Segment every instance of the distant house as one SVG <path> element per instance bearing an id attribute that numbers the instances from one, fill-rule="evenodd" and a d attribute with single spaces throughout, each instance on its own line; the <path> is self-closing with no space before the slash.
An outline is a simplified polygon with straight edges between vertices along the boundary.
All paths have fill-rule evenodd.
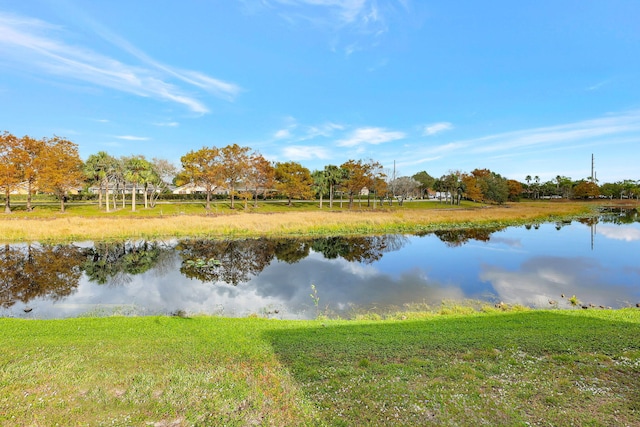
<path id="1" fill-rule="evenodd" d="M 202 186 L 193 183 L 189 183 L 182 186 L 177 187 L 173 189 L 172 193 L 177 195 L 182 194 L 188 195 L 189 194 L 206 194 L 206 188 Z M 212 194 L 219 195 L 225 195 L 229 192 L 224 188 L 218 187 Z"/>

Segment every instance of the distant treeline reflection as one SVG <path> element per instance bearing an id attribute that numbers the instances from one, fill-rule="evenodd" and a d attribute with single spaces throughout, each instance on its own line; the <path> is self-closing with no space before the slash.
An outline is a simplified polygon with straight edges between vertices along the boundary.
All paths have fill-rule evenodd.
<path id="1" fill-rule="evenodd" d="M 383 254 L 401 249 L 409 241 L 404 235 L 384 235 L 355 237 L 337 236 L 310 239 L 288 238 L 267 238 L 232 240 L 187 239 L 174 243 L 151 241 L 96 242 L 92 247 L 81 247 L 74 245 L 56 245 L 38 244 L 4 245 L 0 250 L 0 307 L 9 308 L 19 301 L 25 304 L 39 297 L 57 301 L 75 292 L 84 273 L 89 281 L 102 285 L 119 286 L 129 283 L 135 276 L 152 270 L 160 276 L 179 267 L 180 273 L 189 278 L 211 283 L 225 282 L 234 286 L 248 281 L 261 272 L 274 260 L 291 264 L 296 263 L 309 256 L 311 251 L 321 254 L 327 259 L 343 259 L 349 262 L 371 263 L 382 258 Z M 471 240 L 480 241 L 489 241 L 492 233 L 502 230 L 504 227 L 476 229 L 453 229 L 430 232 L 449 246 L 460 246 Z M 625 224 L 640 222 L 638 210 L 608 212 L 605 216 L 579 221 L 588 226 L 598 222 Z M 558 230 L 571 222 L 556 222 Z M 526 227 L 537 228 L 537 223 Z"/>

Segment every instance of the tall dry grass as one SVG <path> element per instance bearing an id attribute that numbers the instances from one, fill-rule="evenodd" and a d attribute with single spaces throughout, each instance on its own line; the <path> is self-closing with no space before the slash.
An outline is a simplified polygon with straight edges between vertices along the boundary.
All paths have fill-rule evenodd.
<path id="1" fill-rule="evenodd" d="M 587 203 L 518 203 L 504 206 L 470 209 L 414 209 L 386 211 L 331 211 L 327 210 L 268 213 L 237 213 L 221 215 L 185 215 L 146 217 L 117 217 L 111 218 L 56 215 L 49 218 L 30 219 L 7 216 L 0 218 L 0 240 L 4 242 L 39 241 L 65 241 L 184 237 L 236 237 L 292 235 L 351 234 L 398 232 L 413 232 L 446 227 L 499 226 L 551 219 L 587 213 L 592 209 Z"/>

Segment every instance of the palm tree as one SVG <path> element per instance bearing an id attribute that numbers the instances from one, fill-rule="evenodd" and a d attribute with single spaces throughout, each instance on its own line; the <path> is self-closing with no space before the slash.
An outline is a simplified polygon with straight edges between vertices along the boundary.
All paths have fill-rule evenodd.
<path id="1" fill-rule="evenodd" d="M 132 212 L 135 211 L 136 205 L 136 200 L 137 184 L 142 183 L 146 172 L 150 169 L 149 164 L 142 156 L 135 156 L 127 159 L 125 166 L 125 179 L 132 184 Z"/>
<path id="2" fill-rule="evenodd" d="M 313 182 L 313 186 L 316 191 L 319 195 L 320 199 L 319 208 L 322 209 L 323 205 L 323 194 L 328 190 L 329 182 L 326 176 L 325 171 L 317 170 L 312 173 Z"/>
<path id="3" fill-rule="evenodd" d="M 330 210 L 333 206 L 333 200 L 335 188 L 338 185 L 343 182 L 346 177 L 346 171 L 338 166 L 332 165 L 327 165 L 324 169 L 324 174 L 327 180 L 329 187 L 329 198 L 330 196 L 329 206 Z"/>

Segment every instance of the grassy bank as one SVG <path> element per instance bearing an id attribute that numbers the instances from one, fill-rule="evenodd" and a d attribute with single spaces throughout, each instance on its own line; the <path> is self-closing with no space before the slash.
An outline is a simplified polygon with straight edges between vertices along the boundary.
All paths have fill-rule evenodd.
<path id="1" fill-rule="evenodd" d="M 614 311 L 540 311 L 475 313 L 468 315 L 434 315 L 425 318 L 390 321 L 283 321 L 252 318 L 248 319 L 156 317 L 125 318 L 121 317 L 35 321 L 0 318 L 0 425 L 55 425 L 126 426 L 257 425 L 481 425 L 640 425 L 640 309 L 626 309 Z"/>
<path id="2" fill-rule="evenodd" d="M 311 203 L 301 203 L 293 208 L 274 204 L 262 206 L 256 210 L 230 209 L 225 205 L 218 205 L 207 214 L 201 206 L 187 205 L 160 205 L 152 209 L 139 209 L 135 214 L 125 209 L 108 214 L 101 211 L 94 205 L 71 206 L 65 215 L 41 208 L 32 213 L 18 212 L 0 217 L 0 240 L 7 242 L 32 241 L 65 241 L 140 238 L 151 239 L 173 237 L 244 237 L 298 235 L 370 234 L 381 233 L 410 233 L 455 227 L 494 227 L 557 219 L 591 213 L 597 205 L 577 202 L 552 202 L 518 203 L 502 206 L 483 206 L 469 203 L 459 207 L 453 207 L 435 202 L 412 202 L 403 206 L 374 210 L 365 208 L 359 209 L 319 209 Z"/>

